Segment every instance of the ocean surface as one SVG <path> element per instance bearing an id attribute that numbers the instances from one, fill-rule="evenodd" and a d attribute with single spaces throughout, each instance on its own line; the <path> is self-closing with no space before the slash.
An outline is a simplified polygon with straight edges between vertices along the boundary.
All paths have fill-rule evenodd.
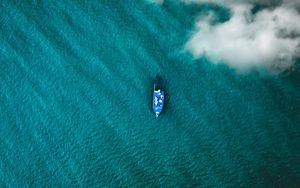
<path id="1" fill-rule="evenodd" d="M 119 1 L 114 0 L 8 1 L 0 2 L 0 187 L 184 187 L 300 187 L 300 67 L 298 61 L 293 69 L 276 75 L 271 75 L 266 71 L 250 71 L 246 73 L 238 73 L 223 64 L 215 65 L 206 58 L 195 59 L 183 49 L 194 28 L 195 21 L 199 13 L 214 9 L 219 12 L 219 22 L 229 17 L 223 7 L 186 5 L 176 1 L 167 1 L 162 5 L 143 0 L 133 1 L 129 0 Z M 151 109 L 153 82 L 156 75 L 163 77 L 163 86 L 168 94 L 165 108 L 160 117 L 156 118 Z"/>

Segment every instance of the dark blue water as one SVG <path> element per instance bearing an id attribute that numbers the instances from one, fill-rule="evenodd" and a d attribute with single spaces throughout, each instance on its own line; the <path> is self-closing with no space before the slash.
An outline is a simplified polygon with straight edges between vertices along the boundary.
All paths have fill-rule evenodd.
<path id="1" fill-rule="evenodd" d="M 297 62 L 293 70 L 276 75 L 263 74 L 252 71 L 246 74 L 239 74 L 224 65 L 214 65 L 206 59 L 193 60 L 190 54 L 183 51 L 184 45 L 193 30 L 195 20 L 199 12 L 214 9 L 220 12 L 220 20 L 227 19 L 226 11 L 219 7 L 193 6 L 168 1 L 163 5 L 152 4 L 146 1 L 90 1 L 2 1 L 0 5 L 0 187 L 75 187 L 79 186 L 110 187 L 124 186 L 129 187 L 300 187 L 300 68 Z M 153 79 L 158 73 L 163 79 L 163 85 L 168 93 L 166 108 L 162 115 L 157 119 L 151 110 Z"/>

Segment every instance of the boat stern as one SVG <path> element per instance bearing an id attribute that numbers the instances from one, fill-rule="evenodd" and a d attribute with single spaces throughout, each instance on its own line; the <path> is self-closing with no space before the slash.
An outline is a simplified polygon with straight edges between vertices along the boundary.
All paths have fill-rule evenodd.
<path id="1" fill-rule="evenodd" d="M 155 114 L 157 118 L 159 116 L 159 112 L 157 112 Z"/>

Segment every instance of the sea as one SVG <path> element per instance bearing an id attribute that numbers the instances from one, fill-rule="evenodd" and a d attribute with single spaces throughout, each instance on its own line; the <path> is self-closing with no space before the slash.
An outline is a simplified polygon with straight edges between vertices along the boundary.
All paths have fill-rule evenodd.
<path id="1" fill-rule="evenodd" d="M 263 70 L 256 70 L 240 73 L 223 64 L 212 63 L 209 58 L 201 57 L 196 59 L 183 48 L 193 31 L 200 12 L 204 13 L 213 9 L 219 12 L 219 21 L 228 19 L 228 14 L 222 7 L 185 4 L 179 1 L 166 1 L 162 4 L 150 2 L 150 0 L 103 0 L 15 1 L 3 0 L 0 4 L 0 187 L 169 187 L 173 188 L 194 187 L 280 187 L 295 188 L 300 187 L 300 70 L 299 61 L 290 69 L 278 74 L 271 74 Z M 152 109 L 153 81 L 158 74 L 162 79 L 162 87 L 167 94 L 163 113 L 156 119 Z"/>

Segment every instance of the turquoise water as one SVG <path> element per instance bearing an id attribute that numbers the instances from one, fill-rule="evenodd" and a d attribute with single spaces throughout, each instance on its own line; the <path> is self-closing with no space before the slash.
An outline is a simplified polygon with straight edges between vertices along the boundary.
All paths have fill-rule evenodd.
<path id="1" fill-rule="evenodd" d="M 163 5 L 152 4 L 146 1 L 95 1 L 56 1 L 2 1 L 0 7 L 0 187 L 87 187 L 229 187 L 300 187 L 300 68 L 297 63 L 293 70 L 277 75 L 270 75 L 253 71 L 246 74 L 239 74 L 224 65 L 214 65 L 206 59 L 193 60 L 190 54 L 183 51 L 183 47 L 191 33 L 197 14 L 210 9 L 217 9 L 220 13 L 220 20 L 226 19 L 226 12 L 219 7 L 196 7 L 168 1 Z M 151 110 L 153 79 L 158 73 L 164 80 L 164 87 L 168 93 L 167 104 L 163 113 L 157 120 Z"/>

